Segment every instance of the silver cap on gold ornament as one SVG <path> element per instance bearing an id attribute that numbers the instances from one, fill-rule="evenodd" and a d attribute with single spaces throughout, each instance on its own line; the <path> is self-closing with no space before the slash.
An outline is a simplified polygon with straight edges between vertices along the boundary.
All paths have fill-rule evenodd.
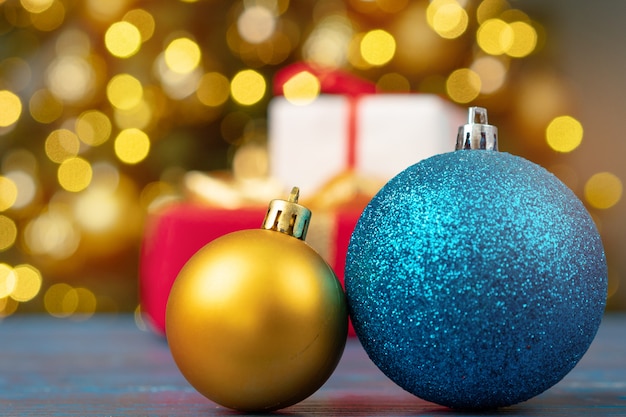
<path id="1" fill-rule="evenodd" d="M 480 107 L 470 107 L 468 111 L 468 124 L 459 127 L 455 150 L 498 150 L 498 131 L 497 127 L 488 124 L 487 109 Z"/>
<path id="2" fill-rule="evenodd" d="M 307 231 L 312 213 L 309 209 L 297 203 L 299 198 L 299 187 L 293 187 L 288 200 L 282 200 L 278 199 L 270 201 L 267 213 L 262 225 L 262 229 L 272 230 L 292 236 L 302 240 L 306 238 Z"/>

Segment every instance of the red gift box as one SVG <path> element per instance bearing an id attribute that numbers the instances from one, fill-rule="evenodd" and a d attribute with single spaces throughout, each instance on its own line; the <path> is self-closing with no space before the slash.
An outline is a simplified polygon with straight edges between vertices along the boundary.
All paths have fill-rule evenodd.
<path id="1" fill-rule="evenodd" d="M 457 109 L 437 97 L 424 95 L 398 95 L 387 97 L 375 94 L 374 84 L 337 70 L 326 71 L 300 63 L 285 68 L 276 75 L 274 89 L 276 96 L 282 95 L 282 85 L 297 73 L 307 71 L 317 76 L 324 97 L 308 108 L 294 108 L 279 98 L 271 106 L 269 119 L 274 122 L 270 130 L 269 144 L 273 178 L 283 186 L 298 186 L 304 194 L 315 200 L 313 204 L 304 203 L 313 213 L 306 241 L 321 254 L 333 269 L 342 284 L 347 250 L 352 232 L 366 203 L 384 183 L 408 163 L 444 150 L 454 149 Z M 204 204 L 190 202 L 178 203 L 151 215 L 146 222 L 140 261 L 140 286 L 141 308 L 147 320 L 158 333 L 165 333 L 165 310 L 171 286 L 187 260 L 206 244 L 223 235 L 237 230 L 260 228 L 267 210 L 267 205 L 249 206 L 250 200 L 226 198 L 237 191 L 224 182 L 221 191 L 226 187 L 230 192 L 205 193 L 200 199 L 205 198 Z M 292 130 L 281 136 L 276 131 L 278 106 L 291 113 L 287 118 L 297 122 L 293 115 L 303 112 L 307 118 L 320 105 L 324 113 L 320 122 L 313 123 L 313 128 L 295 123 L 314 135 L 305 151 L 304 135 Z M 324 151 L 319 138 L 330 138 L 325 132 L 313 129 L 320 126 L 332 127 L 327 113 L 334 111 L 322 102 L 339 101 L 345 112 L 333 115 L 342 125 L 333 131 L 340 138 L 331 144 L 340 151 Z M 414 128 L 418 120 L 418 131 L 426 138 L 435 140 L 440 136 L 447 138 L 442 144 L 437 144 L 434 150 L 415 142 L 412 135 L 394 135 L 392 127 L 400 124 L 393 121 L 398 117 Z M 376 164 L 389 170 L 370 172 L 361 165 L 371 160 L 361 152 L 357 142 L 363 144 L 376 142 L 379 149 L 372 154 Z M 399 141 L 407 143 L 422 153 L 397 148 L 389 143 L 390 137 L 396 137 Z M 327 157 L 339 154 L 347 156 L 330 169 Z M 421 119 L 417 120 L 412 112 L 415 102 L 419 102 L 422 110 Z M 275 169 L 280 165 L 290 162 L 296 163 L 286 170 Z M 378 121 L 375 126 L 359 123 L 370 119 Z M 346 184 L 355 194 L 346 196 Z M 238 208 L 223 208 L 228 202 Z M 283 110 L 280 114 L 283 120 L 287 114 Z M 294 158 L 296 154 L 307 158 Z M 350 326 L 350 336 L 355 334 Z M 395 112 L 398 105 L 402 112 Z"/>
<path id="2" fill-rule="evenodd" d="M 171 205 L 152 215 L 147 219 L 142 245 L 140 263 L 140 287 L 141 309 L 150 326 L 157 332 L 165 334 L 165 313 L 167 301 L 171 288 L 179 272 L 187 261 L 204 245 L 221 236 L 239 230 L 260 228 L 268 206 L 250 207 L 235 209 L 218 208 L 191 202 L 185 202 Z M 351 235 L 362 210 L 361 206 L 351 206 L 317 216 L 314 210 L 306 241 L 320 253 L 334 270 L 342 285 L 346 253 Z M 316 235 L 325 237 L 316 239 Z M 355 335 L 351 327 L 350 334 Z"/>

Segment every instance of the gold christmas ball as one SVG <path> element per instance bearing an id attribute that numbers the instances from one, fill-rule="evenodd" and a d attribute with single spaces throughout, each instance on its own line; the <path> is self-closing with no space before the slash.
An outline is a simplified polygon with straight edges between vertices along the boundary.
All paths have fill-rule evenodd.
<path id="1" fill-rule="evenodd" d="M 292 216 L 285 219 L 285 209 L 273 214 L 271 205 L 263 229 L 238 231 L 214 240 L 194 255 L 180 272 L 170 293 L 166 314 L 166 335 L 174 359 L 185 378 L 202 394 L 211 400 L 228 408 L 243 411 L 271 411 L 292 405 L 308 397 L 321 387 L 334 370 L 343 352 L 347 335 L 348 321 L 346 300 L 342 287 L 329 265 L 308 245 L 293 233 L 305 235 L 308 219 L 303 224 Z M 295 202 L 274 200 L 291 206 Z M 288 227 L 280 229 L 285 220 Z"/>

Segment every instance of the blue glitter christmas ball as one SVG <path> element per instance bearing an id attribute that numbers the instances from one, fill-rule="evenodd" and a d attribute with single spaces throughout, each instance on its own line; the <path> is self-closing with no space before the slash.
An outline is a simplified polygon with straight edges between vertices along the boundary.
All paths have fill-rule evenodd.
<path id="1" fill-rule="evenodd" d="M 607 290 L 607 268 L 601 239 L 592 219 L 578 198 L 552 174 L 528 160 L 498 151 L 461 150 L 428 158 L 408 168 L 383 187 L 365 209 L 353 233 L 347 256 L 345 283 L 350 312 L 355 330 L 370 358 L 387 376 L 404 389 L 423 399 L 453 408 L 498 408 L 527 400 L 556 384 L 577 364 L 592 342 L 603 315 Z"/>

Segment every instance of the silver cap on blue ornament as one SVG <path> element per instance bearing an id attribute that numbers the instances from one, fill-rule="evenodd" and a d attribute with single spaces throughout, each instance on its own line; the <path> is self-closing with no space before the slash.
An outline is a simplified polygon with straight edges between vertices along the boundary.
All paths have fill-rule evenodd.
<path id="1" fill-rule="evenodd" d="M 455 150 L 498 150 L 498 131 L 497 127 L 488 124 L 487 109 L 480 107 L 470 107 L 468 110 L 468 123 L 459 127 Z"/>

